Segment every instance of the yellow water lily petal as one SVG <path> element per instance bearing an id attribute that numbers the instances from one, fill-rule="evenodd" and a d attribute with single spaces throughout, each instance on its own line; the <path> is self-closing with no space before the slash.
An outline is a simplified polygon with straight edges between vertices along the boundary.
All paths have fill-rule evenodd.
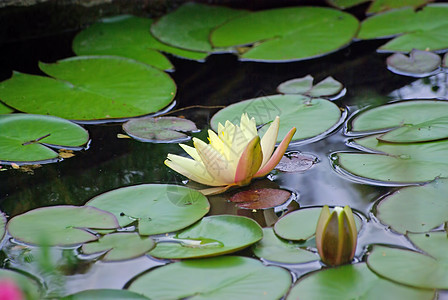
<path id="1" fill-rule="evenodd" d="M 204 189 L 199 190 L 202 194 L 207 196 L 212 195 L 214 195 L 222 193 L 226 191 L 231 187 L 234 185 L 228 185 L 226 186 L 216 187 L 212 188 Z"/>
<path id="2" fill-rule="evenodd" d="M 195 148 L 184 144 L 179 144 L 180 147 L 191 157 L 195 160 L 200 162 L 202 161 L 200 157 Z"/>
<path id="3" fill-rule="evenodd" d="M 204 165 L 208 172 L 215 180 L 224 183 L 220 185 L 225 185 L 233 183 L 233 181 L 235 174 L 235 168 L 225 159 L 226 158 L 208 144 L 194 137 L 193 142 L 195 147 L 198 153 L 201 158 Z"/>
<path id="4" fill-rule="evenodd" d="M 245 185 L 249 183 L 254 175 L 259 169 L 263 159 L 262 154 L 260 143 L 260 137 L 257 135 L 250 141 L 241 156 L 237 167 L 235 175 L 234 182 L 239 185 Z"/>
<path id="5" fill-rule="evenodd" d="M 275 147 L 278 135 L 280 118 L 277 116 L 271 124 L 268 129 L 263 136 L 260 143 L 263 155 L 263 161 L 261 165 L 261 168 L 263 168 L 269 160 L 271 157 Z"/>
<path id="6" fill-rule="evenodd" d="M 256 123 L 254 118 L 249 119 L 247 113 L 243 113 L 241 117 L 240 126 L 239 126 L 247 141 L 249 141 L 253 139 L 253 137 L 257 136 L 258 134 L 256 126 Z"/>

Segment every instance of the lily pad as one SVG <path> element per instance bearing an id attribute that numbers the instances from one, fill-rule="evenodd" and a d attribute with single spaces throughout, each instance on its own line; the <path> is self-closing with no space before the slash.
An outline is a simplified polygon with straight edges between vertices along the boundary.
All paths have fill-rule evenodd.
<path id="1" fill-rule="evenodd" d="M 445 53 L 444 57 L 443 55 L 442 67 L 447 68 L 448 68 L 448 53 Z"/>
<path id="2" fill-rule="evenodd" d="M 73 51 L 78 55 L 115 55 L 134 59 L 153 66 L 163 70 L 168 70 L 173 69 L 173 65 L 160 51 L 195 60 L 201 60 L 205 58 L 207 54 L 176 48 L 162 43 L 151 35 L 150 30 L 153 20 L 146 18 L 142 18 L 129 15 L 122 15 L 110 18 L 106 18 L 82 31 L 76 35 L 73 41 Z"/>
<path id="3" fill-rule="evenodd" d="M 176 234 L 174 238 L 163 241 L 158 241 L 155 249 L 149 252 L 150 255 L 158 258 L 173 259 L 178 259 L 208 257 L 231 253 L 245 248 L 257 242 L 262 239 L 263 235 L 261 227 L 253 220 L 245 217 L 229 215 L 217 215 L 204 218 L 192 226 Z"/>
<path id="4" fill-rule="evenodd" d="M 427 51 L 423 51 L 414 49 L 410 52 L 409 57 L 401 53 L 396 53 L 387 58 L 388 69 L 393 72 L 398 74 L 403 75 L 418 77 L 425 77 L 432 74 L 440 67 L 441 61 L 440 56 L 434 53 Z"/>
<path id="5" fill-rule="evenodd" d="M 209 52 L 213 51 L 212 46 L 209 41 L 209 36 L 212 29 L 238 16 L 247 14 L 247 11 L 233 9 L 221 6 L 213 6 L 197 3 L 186 3 L 173 12 L 166 15 L 161 18 L 151 26 L 151 32 L 156 38 L 165 43 L 176 47 L 196 51 Z"/>
<path id="6" fill-rule="evenodd" d="M 367 13 L 376 13 L 383 12 L 388 10 L 406 7 L 412 7 L 416 9 L 432 1 L 433 0 L 403 0 L 399 1 L 395 0 L 339 0 L 327 0 L 328 3 L 339 8 L 344 9 L 350 8 L 357 5 L 368 2 L 372 2 L 368 8 Z"/>
<path id="7" fill-rule="evenodd" d="M 288 290 L 292 280 L 290 273 L 284 269 L 274 266 L 264 266 L 260 261 L 245 257 L 227 256 L 214 258 L 183 261 L 166 265 L 138 276 L 130 285 L 129 290 L 142 294 L 151 299 L 213 299 L 217 300 L 240 299 L 280 299 Z"/>
<path id="8" fill-rule="evenodd" d="M 377 216 L 381 222 L 389 226 L 395 231 L 404 234 L 407 232 L 416 232 L 420 233 L 429 231 L 443 224 L 448 221 L 448 201 L 445 200 L 448 193 L 448 180 L 440 179 L 423 186 L 406 187 L 382 199 L 377 208 Z"/>
<path id="9" fill-rule="evenodd" d="M 305 263 L 320 260 L 319 255 L 310 251 L 306 250 L 307 245 L 303 243 L 292 242 L 281 239 L 275 234 L 272 228 L 263 228 L 263 239 L 252 247 L 253 251 L 256 256 L 270 261 L 282 263 Z"/>
<path id="10" fill-rule="evenodd" d="M 5 213 L 4 214 L 1 210 L 0 213 L 0 243 L 5 235 L 6 231 L 6 227 L 7 219 Z"/>
<path id="11" fill-rule="evenodd" d="M 357 145 L 368 151 L 377 152 L 375 153 L 361 153 L 339 152 L 333 153 L 331 156 L 334 167 L 344 173 L 347 173 L 357 177 L 374 180 L 371 184 L 384 185 L 398 185 L 427 182 L 442 177 L 448 177 L 448 162 L 445 160 L 448 155 L 448 140 L 444 140 L 424 143 L 402 144 L 383 143 L 378 140 L 378 135 L 354 140 Z"/>
<path id="12" fill-rule="evenodd" d="M 284 172 L 304 172 L 308 170 L 315 164 L 319 162 L 318 157 L 310 154 L 306 154 L 297 151 L 291 152 L 285 154 L 282 158 L 279 163 L 274 169 Z"/>
<path id="13" fill-rule="evenodd" d="M 367 262 L 369 266 L 373 271 L 381 276 L 399 283 L 416 287 L 430 289 L 448 289 L 448 270 L 446 266 L 448 262 L 448 241 L 446 232 L 432 232 L 428 234 L 408 234 L 408 238 L 420 249 L 425 252 L 422 253 L 405 249 L 394 248 L 383 246 L 375 246 L 368 257 Z"/>
<path id="14" fill-rule="evenodd" d="M 291 193 L 288 191 L 280 189 L 262 188 L 261 189 L 249 190 L 240 192 L 232 196 L 229 200 L 232 202 L 237 203 L 236 205 L 241 208 L 252 209 L 262 209 L 271 208 L 280 205 L 284 203 L 291 197 Z"/>
<path id="15" fill-rule="evenodd" d="M 143 255 L 155 247 L 155 243 L 150 237 L 142 237 L 136 233 L 130 232 L 117 232 L 119 233 L 108 234 L 93 242 L 83 244 L 82 251 L 85 254 L 90 254 L 102 252 L 106 252 L 106 253 L 102 260 L 107 261 L 117 261 L 135 258 Z"/>
<path id="16" fill-rule="evenodd" d="M 413 49 L 432 51 L 442 50 L 448 48 L 448 5 L 443 3 L 428 4 L 421 10 L 416 11 L 412 8 L 406 8 L 394 10 L 372 16 L 362 22 L 360 31 L 357 38 L 364 39 L 370 39 L 396 37 L 377 49 L 384 52 L 409 52 Z"/>
<path id="17" fill-rule="evenodd" d="M 27 300 L 42 299 L 43 295 L 42 286 L 35 280 L 28 276 L 24 275 L 24 273 L 2 268 L 0 271 L 0 285 L 4 284 L 8 284 L 10 282 L 18 286 Z M 3 285 L 1 288 L 5 288 Z M 4 299 L 9 299 L 8 297 Z"/>
<path id="18" fill-rule="evenodd" d="M 313 97 L 319 97 L 332 96 L 337 94 L 341 92 L 343 88 L 343 85 L 332 77 L 328 77 L 313 86 L 313 82 L 314 78 L 310 75 L 307 75 L 306 77 L 294 79 L 289 80 L 280 84 L 277 88 L 277 92 L 284 94 L 300 94 Z"/>
<path id="19" fill-rule="evenodd" d="M 172 117 L 161 117 L 157 118 L 149 117 L 134 119 L 123 124 L 123 129 L 127 134 L 135 139 L 146 142 L 163 143 L 169 143 L 185 141 L 189 140 L 191 137 L 182 132 L 194 131 L 198 130 L 194 122 L 187 119 Z"/>
<path id="20" fill-rule="evenodd" d="M 357 19 L 350 14 L 333 9 L 320 7 L 288 7 L 254 12 L 234 19 L 216 28 L 210 36 L 211 43 L 216 47 L 224 47 L 241 46 L 251 44 L 247 51 L 243 52 L 240 57 L 246 60 L 269 61 L 286 61 L 308 59 L 324 55 L 337 50 L 349 44 L 357 32 L 359 24 Z"/>
<path id="21" fill-rule="evenodd" d="M 59 158 L 59 153 L 48 147 L 67 148 L 78 148 L 86 144 L 89 138 L 87 131 L 80 126 L 71 122 L 57 117 L 27 114 L 10 114 L 6 115 L 0 115 L 0 160 L 12 162 L 38 162 Z"/>
<path id="22" fill-rule="evenodd" d="M 54 78 L 25 74 L 14 71 L 13 77 L 0 83 L 0 98 L 4 103 L 21 111 L 29 113 L 56 115 L 63 118 L 82 121 L 95 120 L 106 120 L 139 116 L 156 112 L 167 106 L 173 99 L 177 88 L 169 75 L 148 65 L 127 58 L 107 56 L 80 56 L 61 60 L 53 64 L 39 63 L 41 70 Z"/>
<path id="23" fill-rule="evenodd" d="M 103 229 L 111 229 L 120 227 L 117 220 L 111 213 L 92 207 L 81 207 L 65 205 L 58 206 L 46 207 L 35 209 L 14 217 L 7 223 L 7 230 L 13 238 L 26 243 L 38 245 L 61 246 L 66 246 L 75 245 L 91 241 L 97 240 L 98 236 L 86 230 Z"/>
<path id="24" fill-rule="evenodd" d="M 226 120 L 234 121 L 235 118 L 245 112 L 251 117 L 255 118 L 257 126 L 268 124 L 258 131 L 262 136 L 276 116 L 280 116 L 280 124 L 277 142 L 281 141 L 292 127 L 299 129 L 294 136 L 292 141 L 312 142 L 324 138 L 325 134 L 337 128 L 342 120 L 343 115 L 339 107 L 330 101 L 318 98 L 312 99 L 302 95 L 272 95 L 243 101 L 230 105 L 216 113 L 211 120 L 211 126 L 213 130 L 217 131 L 219 122 L 224 124 Z"/>
<path id="25" fill-rule="evenodd" d="M 349 121 L 347 127 L 348 135 L 356 134 L 357 135 L 388 130 L 388 132 L 378 137 L 379 140 L 392 143 L 409 143 L 429 141 L 448 138 L 448 101 L 426 100 L 409 100 L 389 104 L 362 111 Z"/>
<path id="26" fill-rule="evenodd" d="M 14 111 L 14 110 L 9 107 L 5 105 L 0 102 L 0 114 L 8 114 Z"/>
<path id="27" fill-rule="evenodd" d="M 106 289 L 97 289 L 95 290 L 87 290 L 83 291 L 63 297 L 61 300 L 144 300 L 148 298 L 140 294 L 130 291 L 126 290 Z"/>
<path id="28" fill-rule="evenodd" d="M 192 224 L 203 217 L 209 210 L 209 204 L 207 198 L 198 191 L 185 187 L 176 185 L 156 184 L 144 184 L 117 189 L 107 192 L 91 199 L 86 205 L 96 207 L 111 212 L 116 216 L 121 227 L 126 226 L 134 222 L 138 222 L 138 230 L 141 235 L 152 235 L 176 231 L 184 228 Z"/>
<path id="29" fill-rule="evenodd" d="M 351 264 L 345 265 L 335 268 L 330 268 L 315 272 L 301 278 L 291 290 L 286 300 L 299 299 L 303 300 L 314 299 L 326 299 L 339 300 L 354 299 L 375 300 L 380 299 L 389 300 L 398 299 L 421 300 L 428 299 L 426 300 L 434 299 L 435 294 L 435 290 L 425 290 L 408 287 L 383 279 L 371 271 L 364 262 L 357 264 Z"/>

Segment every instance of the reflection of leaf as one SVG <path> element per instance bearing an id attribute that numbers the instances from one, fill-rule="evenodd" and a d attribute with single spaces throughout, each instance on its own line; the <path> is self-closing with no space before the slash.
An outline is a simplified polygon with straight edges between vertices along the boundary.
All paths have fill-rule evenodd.
<path id="1" fill-rule="evenodd" d="M 311 168 L 315 164 L 319 161 L 317 157 L 313 155 L 309 154 L 305 154 L 298 152 L 290 152 L 285 154 L 279 163 L 274 169 L 284 172 L 304 172 Z"/>
<path id="2" fill-rule="evenodd" d="M 123 130 L 132 137 L 138 140 L 152 142 L 159 142 L 164 143 L 185 141 L 190 139 L 190 137 L 182 132 L 192 131 L 196 131 L 198 130 L 195 124 L 191 121 L 186 119 L 174 117 L 158 117 L 160 118 L 144 117 L 146 118 L 133 119 L 123 124 Z"/>
<path id="3" fill-rule="evenodd" d="M 441 59 L 439 55 L 431 52 L 413 49 L 410 53 L 409 57 L 401 53 L 396 53 L 392 55 L 387 58 L 387 64 L 389 69 L 393 72 L 398 74 L 419 77 L 423 77 L 427 76 L 432 72 L 438 69 L 441 63 Z"/>
<path id="4" fill-rule="evenodd" d="M 330 76 L 321 81 L 313 86 L 313 78 L 310 74 L 305 77 L 289 80 L 280 84 L 277 88 L 277 92 L 285 94 L 300 94 L 309 96 L 314 97 L 319 97 L 332 96 L 338 94 L 343 89 L 343 85 L 339 82 Z"/>
<path id="5" fill-rule="evenodd" d="M 282 204 L 286 202 L 290 197 L 291 193 L 285 190 L 275 189 L 262 188 L 260 189 L 243 191 L 236 194 L 231 197 L 229 201 L 237 203 L 237 206 L 241 208 L 254 209 L 262 209 L 274 207 Z"/>

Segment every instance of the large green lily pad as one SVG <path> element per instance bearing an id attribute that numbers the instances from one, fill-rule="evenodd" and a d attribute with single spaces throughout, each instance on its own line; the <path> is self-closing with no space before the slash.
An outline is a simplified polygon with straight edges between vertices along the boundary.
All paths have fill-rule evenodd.
<path id="1" fill-rule="evenodd" d="M 378 137 L 382 141 L 394 143 L 409 143 L 429 141 L 440 139 L 448 138 L 448 101 L 426 100 L 408 100 L 380 106 L 360 112 L 349 122 L 348 127 L 349 133 L 360 134 L 376 131 L 384 131 L 388 130 L 388 132 Z"/>
<path id="2" fill-rule="evenodd" d="M 434 51 L 448 48 L 448 5 L 443 3 L 426 5 L 422 10 L 415 11 L 413 8 L 408 8 L 393 10 L 370 17 L 362 22 L 358 38 L 363 39 L 370 39 L 392 37 L 396 37 L 379 48 L 380 51 L 391 52 L 409 52 L 413 49 Z"/>
<path id="3" fill-rule="evenodd" d="M 431 289 L 435 288 L 440 289 L 448 289 L 448 271 L 447 267 L 448 261 L 448 241 L 447 234 L 444 230 L 443 232 L 433 232 L 426 234 L 408 234 L 408 238 L 420 249 L 425 253 L 408 250 L 383 246 L 375 246 L 368 257 L 367 262 L 370 268 L 376 273 L 386 278 L 403 284 L 422 288 Z"/>
<path id="4" fill-rule="evenodd" d="M 241 46 L 251 44 L 253 46 L 241 54 L 241 59 L 265 61 L 286 61 L 307 59 L 324 55 L 337 50 L 349 44 L 357 32 L 359 24 L 357 19 L 350 14 L 333 9 L 318 7 L 288 7 L 255 12 L 233 19 L 214 30 L 211 35 L 210 40 L 215 47 L 222 47 Z"/>
<path id="5" fill-rule="evenodd" d="M 186 3 L 174 11 L 166 15 L 161 18 L 151 26 L 151 31 L 154 36 L 164 43 L 181 48 L 196 51 L 209 52 L 213 51 L 212 46 L 209 41 L 209 37 L 211 30 L 220 25 L 235 17 L 247 14 L 247 11 L 233 9 L 221 6 L 213 6 L 197 3 Z"/>
<path id="6" fill-rule="evenodd" d="M 0 102 L 0 114 L 7 114 L 13 112 L 13 111 L 14 110 L 9 107 L 5 105 Z"/>
<path id="7" fill-rule="evenodd" d="M 61 60 L 53 64 L 39 63 L 41 70 L 54 78 L 26 74 L 15 72 L 11 78 L 0 83 L 0 100 L 12 107 L 23 112 L 41 114 L 49 114 L 68 119 L 83 121 L 92 120 L 105 120 L 138 116 L 157 112 L 167 106 L 173 99 L 177 88 L 169 75 L 148 65 L 129 59 L 120 57 L 94 56 L 80 56 Z"/>
<path id="8" fill-rule="evenodd" d="M 156 248 L 148 253 L 153 257 L 170 259 L 179 259 L 205 257 L 215 256 L 235 252 L 251 245 L 262 239 L 263 235 L 261 227 L 253 220 L 245 217 L 229 215 L 217 215 L 204 218 L 192 226 L 176 234 L 173 238 L 166 241 L 158 241 Z"/>
<path id="9" fill-rule="evenodd" d="M 406 187 L 382 199 L 378 206 L 376 215 L 381 222 L 389 226 L 394 230 L 403 234 L 407 232 L 426 232 L 448 222 L 448 202 L 446 200 L 448 193 L 448 181 L 443 179 L 439 179 L 424 186 Z"/>
<path id="10" fill-rule="evenodd" d="M 84 244 L 83 243 L 82 250 L 83 254 L 90 254 L 102 252 L 107 252 L 101 260 L 108 261 L 117 261 L 135 258 L 143 255 L 155 247 L 155 243 L 150 237 L 141 237 L 139 234 L 131 232 L 120 232 L 116 233 L 108 234 L 96 241 Z"/>
<path id="11" fill-rule="evenodd" d="M 434 290 L 424 290 L 407 287 L 384 279 L 380 277 L 371 271 L 369 269 L 365 263 L 354 264 L 350 264 L 334 268 L 327 269 L 313 273 L 301 278 L 291 290 L 286 300 L 299 299 L 303 300 L 326 299 L 339 300 L 354 299 L 375 300 L 379 299 L 388 300 L 403 299 L 416 300 L 433 299 L 435 295 Z"/>
<path id="12" fill-rule="evenodd" d="M 263 228 L 263 239 L 252 247 L 253 251 L 256 256 L 267 260 L 276 262 L 285 263 L 303 263 L 320 260 L 319 256 L 315 253 L 312 252 L 305 249 L 308 245 L 304 243 L 297 243 L 284 240 L 280 239 L 274 232 L 272 228 Z"/>
<path id="13" fill-rule="evenodd" d="M 173 65 L 160 51 L 191 59 L 198 60 L 204 59 L 207 54 L 199 52 L 195 52 L 177 48 L 164 44 L 154 38 L 150 32 L 150 28 L 153 22 L 151 19 L 137 17 L 129 15 L 118 16 L 104 19 L 77 34 L 73 41 L 73 50 L 78 55 L 115 55 L 134 59 L 153 66 L 163 70 L 173 69 Z"/>
<path id="14" fill-rule="evenodd" d="M 183 261 L 164 266 L 138 276 L 136 280 L 130 285 L 129 290 L 142 294 L 151 299 L 216 299 L 280 299 L 288 290 L 292 280 L 291 275 L 284 269 L 273 266 L 265 266 L 259 261 L 246 257 L 226 256 L 213 258 Z"/>
<path id="15" fill-rule="evenodd" d="M 296 127 L 298 130 L 291 141 L 298 141 L 311 142 L 323 138 L 323 135 L 338 127 L 343 115 L 339 107 L 330 101 L 318 98 L 312 99 L 302 95 L 272 95 L 243 101 L 230 105 L 216 113 L 211 120 L 211 126 L 213 130 L 217 131 L 219 122 L 223 124 L 228 120 L 235 124 L 239 124 L 239 119 L 242 113 L 247 113 L 251 118 L 255 118 L 257 125 L 267 124 L 258 132 L 262 136 L 276 116 L 280 116 L 280 124 L 277 142 L 281 141 L 292 127 Z"/>
<path id="16" fill-rule="evenodd" d="M 171 232 L 182 229 L 192 224 L 203 217 L 209 210 L 209 204 L 207 198 L 198 191 L 185 187 L 176 185 L 156 184 L 144 184 L 117 189 L 107 192 L 91 199 L 86 205 L 96 207 L 113 213 L 118 219 L 120 226 L 126 226 L 134 222 L 138 222 L 138 230 L 141 235 L 151 235 Z"/>
<path id="17" fill-rule="evenodd" d="M 1 284 L 5 284 L 5 282 L 11 282 L 19 287 L 22 292 L 26 300 L 42 299 L 43 295 L 42 286 L 35 280 L 21 272 L 21 273 L 11 270 L 2 268 L 0 271 L 0 282 L 4 282 Z M 20 299 L 11 299 L 14 300 L 22 300 Z M 1 286 L 1 288 L 5 288 L 5 286 Z M 5 298 L 6 300 L 11 298 Z"/>
<path id="18" fill-rule="evenodd" d="M 83 291 L 63 297 L 61 300 L 144 300 L 148 298 L 140 294 L 130 291 L 126 290 L 106 289 L 97 289 L 95 290 L 87 290 Z"/>
<path id="19" fill-rule="evenodd" d="M 118 221 L 113 214 L 93 207 L 82 207 L 66 205 L 46 207 L 35 209 L 14 217 L 7 223 L 7 229 L 11 236 L 20 241 L 31 244 L 55 246 L 66 246 L 79 244 L 99 239 L 96 235 L 85 230 L 88 229 L 111 229 L 119 227 Z"/>
<path id="20" fill-rule="evenodd" d="M 332 154 L 332 159 L 333 165 L 344 173 L 348 173 L 355 176 L 374 180 L 374 183 L 380 185 L 389 185 L 419 183 L 427 182 L 439 177 L 448 177 L 448 162 L 445 157 L 448 157 L 448 140 L 444 140 L 424 143 L 402 144 L 385 143 L 378 140 L 378 135 L 354 140 L 356 144 L 366 150 L 380 153 L 362 153 L 340 152 Z"/>
<path id="21" fill-rule="evenodd" d="M 0 115 L 0 160 L 12 162 L 35 162 L 55 159 L 59 156 L 57 152 L 49 148 L 49 146 L 61 148 L 78 148 L 86 144 L 89 138 L 88 132 L 80 126 L 69 121 L 57 117 L 49 116 L 26 114 L 10 114 L 6 115 Z"/>

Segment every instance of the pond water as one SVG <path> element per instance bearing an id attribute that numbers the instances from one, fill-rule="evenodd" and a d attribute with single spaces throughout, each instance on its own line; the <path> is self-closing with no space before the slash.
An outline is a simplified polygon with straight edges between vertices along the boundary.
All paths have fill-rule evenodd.
<path id="1" fill-rule="evenodd" d="M 176 108 L 198 105 L 214 106 L 231 104 L 246 99 L 276 94 L 275 88 L 286 80 L 303 77 L 310 73 L 317 81 L 331 75 L 345 85 L 346 95 L 335 101 L 339 106 L 347 109 L 349 114 L 369 104 L 377 104 L 399 99 L 447 97 L 447 81 L 444 73 L 423 79 L 418 79 L 394 74 L 387 70 L 385 63 L 386 55 L 374 51 L 381 42 L 354 42 L 348 47 L 330 55 L 306 61 L 285 63 L 266 63 L 242 62 L 230 54 L 212 55 L 203 63 L 171 57 L 176 70 L 170 74 L 174 79 L 178 88 Z M 59 163 L 46 164 L 27 172 L 20 170 L 9 170 L 0 172 L 0 207 L 10 218 L 35 208 L 61 204 L 82 205 L 93 197 L 107 191 L 122 187 L 145 183 L 165 183 L 184 184 L 184 178 L 168 169 L 163 163 L 168 153 L 182 153 L 181 149 L 175 144 L 160 144 L 144 143 L 129 139 L 118 139 L 116 134 L 123 133 L 120 123 L 84 125 L 89 130 L 91 142 L 88 149 Z M 398 188 L 394 187 L 382 187 L 344 176 L 335 171 L 330 162 L 329 156 L 333 151 L 349 150 L 341 126 L 321 141 L 308 144 L 291 144 L 288 151 L 297 151 L 316 156 L 319 160 L 310 169 L 299 173 L 283 173 L 275 171 L 266 179 L 255 181 L 255 184 L 281 187 L 295 193 L 299 207 L 348 205 L 362 217 L 363 223 L 356 254 L 357 260 L 363 260 L 369 244 L 390 244 L 414 249 L 413 245 L 403 236 L 393 232 L 379 222 L 373 214 L 377 201 Z M 135 275 L 166 262 L 146 256 L 131 260 L 113 263 L 90 260 L 85 256 L 75 256 L 73 249 L 52 249 L 51 254 L 57 260 L 66 262 L 64 278 L 57 278 L 47 285 L 58 294 L 58 282 L 64 279 L 63 293 L 68 294 L 87 289 L 108 288 L 119 289 Z M 4 45 L 0 50 L 0 81 L 9 77 L 11 70 L 38 74 L 37 61 L 51 62 L 73 55 L 70 46 L 74 33 L 67 33 L 59 36 Z M 3 246 L 3 255 L 9 257 L 8 266 L 25 270 L 40 276 L 36 266 L 27 262 L 34 251 L 28 252 L 20 245 L 8 240 Z M 270 225 L 260 216 L 260 212 L 238 209 L 223 196 L 212 196 L 210 215 L 237 214 L 254 218 L 263 226 Z M 193 135 L 205 138 L 210 118 L 218 109 L 194 108 L 178 113 L 195 121 L 202 131 Z M 293 273 L 297 278 L 304 274 L 322 267 L 319 262 L 304 264 L 281 265 Z M 448 292 L 441 292 L 438 299 L 448 299 Z M 243 250 L 237 254 L 253 256 L 249 250 Z"/>

